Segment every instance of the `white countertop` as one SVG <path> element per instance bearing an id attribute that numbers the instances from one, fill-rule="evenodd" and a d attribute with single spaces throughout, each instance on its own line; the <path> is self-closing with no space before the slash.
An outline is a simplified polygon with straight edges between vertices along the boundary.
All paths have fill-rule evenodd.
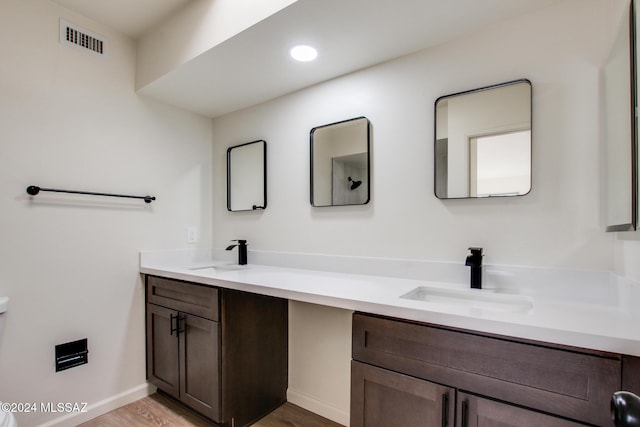
<path id="1" fill-rule="evenodd" d="M 170 252 L 141 252 L 140 271 L 142 273 L 328 306 L 478 331 L 617 353 L 640 356 L 640 319 L 636 306 L 640 301 L 640 284 L 610 274 L 528 269 L 522 273 L 513 274 L 516 268 L 488 266 L 490 279 L 486 287 L 504 294 L 530 300 L 533 308 L 521 312 L 486 309 L 466 305 L 411 300 L 399 297 L 420 286 L 467 291 L 468 285 L 443 281 L 432 281 L 427 273 L 425 280 L 286 267 L 251 263 L 252 258 L 269 258 L 250 255 L 250 265 L 236 266 L 228 260 L 214 260 L 209 255 L 185 256 L 185 251 Z M 540 285 L 524 284 L 520 286 L 516 283 L 518 274 L 540 279 Z M 429 271 L 456 270 L 457 266 L 446 265 L 442 268 L 431 265 Z M 222 269 L 201 268 L 215 264 L 221 265 Z M 357 264 L 358 258 L 348 260 Z M 511 283 L 502 276 L 510 276 Z M 372 260 L 363 260 L 362 265 Z"/>

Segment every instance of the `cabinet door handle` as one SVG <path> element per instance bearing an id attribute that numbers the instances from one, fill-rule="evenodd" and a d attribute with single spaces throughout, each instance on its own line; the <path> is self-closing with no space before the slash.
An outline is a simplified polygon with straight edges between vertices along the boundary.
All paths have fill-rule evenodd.
<path id="1" fill-rule="evenodd" d="M 176 332 L 176 337 L 178 333 L 178 320 L 179 316 L 177 315 L 170 314 L 170 335 L 173 335 L 175 331 Z M 175 319 L 176 326 L 174 329 L 174 321 Z"/>
<path id="2" fill-rule="evenodd" d="M 441 423 L 442 427 L 446 427 L 448 423 L 448 394 L 443 392 L 442 397 L 442 421 Z"/>
<path id="3" fill-rule="evenodd" d="M 468 406 L 468 402 L 469 401 L 465 400 L 462 403 L 462 427 L 468 427 L 469 423 L 468 421 L 469 411 Z"/>
<path id="4" fill-rule="evenodd" d="M 178 335 L 185 332 L 184 327 L 184 321 L 186 320 L 186 316 L 183 314 L 179 313 L 177 316 L 176 326 L 176 330 L 177 334 Z"/>

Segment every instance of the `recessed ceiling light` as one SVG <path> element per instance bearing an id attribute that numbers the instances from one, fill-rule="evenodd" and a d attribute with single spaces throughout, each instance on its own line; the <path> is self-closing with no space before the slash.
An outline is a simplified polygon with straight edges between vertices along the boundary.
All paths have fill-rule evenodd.
<path id="1" fill-rule="evenodd" d="M 310 46 L 306 45 L 299 45 L 294 47 L 290 50 L 290 54 L 292 58 L 298 61 L 303 62 L 308 62 L 316 59 L 318 54 L 316 49 Z"/>

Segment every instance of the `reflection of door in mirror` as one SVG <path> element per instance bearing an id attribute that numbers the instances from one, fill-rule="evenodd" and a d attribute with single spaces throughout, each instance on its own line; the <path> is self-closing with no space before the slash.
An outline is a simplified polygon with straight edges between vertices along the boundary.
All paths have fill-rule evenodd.
<path id="1" fill-rule="evenodd" d="M 370 127 L 369 121 L 364 117 L 357 118 L 313 128 L 310 133 L 311 153 L 311 204 L 316 207 L 325 206 L 359 205 L 368 203 L 370 194 L 369 177 L 369 149 Z"/>
<path id="2" fill-rule="evenodd" d="M 520 131 L 472 137 L 469 139 L 470 165 L 470 197 L 512 196 L 523 194 L 529 191 L 530 185 L 531 163 L 531 153 L 529 144 L 531 137 L 530 129 Z M 499 161 L 503 158 L 508 158 L 509 162 Z"/>
<path id="3" fill-rule="evenodd" d="M 227 209 L 230 211 L 241 211 L 261 209 L 266 209 L 266 142 L 262 140 L 231 147 L 227 151 Z"/>
<path id="4" fill-rule="evenodd" d="M 441 97 L 435 103 L 434 168 L 434 189 L 436 197 L 443 199 L 526 195 L 531 189 L 531 83 L 527 80 L 520 80 Z"/>

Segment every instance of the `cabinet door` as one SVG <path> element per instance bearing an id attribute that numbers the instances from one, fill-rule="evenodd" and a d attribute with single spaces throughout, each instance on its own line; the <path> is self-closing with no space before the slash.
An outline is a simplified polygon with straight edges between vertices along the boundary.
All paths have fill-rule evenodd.
<path id="1" fill-rule="evenodd" d="M 424 427 L 447 426 L 454 427 L 455 391 L 451 388 L 358 362 L 352 360 L 351 415 L 350 427 Z"/>
<path id="2" fill-rule="evenodd" d="M 176 326 L 178 312 L 170 309 L 152 304 L 147 304 L 146 321 L 147 367 L 147 377 L 149 381 L 163 391 L 176 398 L 179 398 L 179 369 L 178 334 L 171 329 Z"/>
<path id="3" fill-rule="evenodd" d="M 477 396 L 459 392 L 458 396 L 457 411 L 457 427 L 570 427 L 585 426 L 585 425 L 521 408 L 487 399 Z"/>
<path id="4" fill-rule="evenodd" d="M 180 313 L 179 327 L 180 331 L 180 398 L 183 402 L 199 412 L 215 421 L 220 422 L 220 402 L 219 323 L 188 314 Z"/>

